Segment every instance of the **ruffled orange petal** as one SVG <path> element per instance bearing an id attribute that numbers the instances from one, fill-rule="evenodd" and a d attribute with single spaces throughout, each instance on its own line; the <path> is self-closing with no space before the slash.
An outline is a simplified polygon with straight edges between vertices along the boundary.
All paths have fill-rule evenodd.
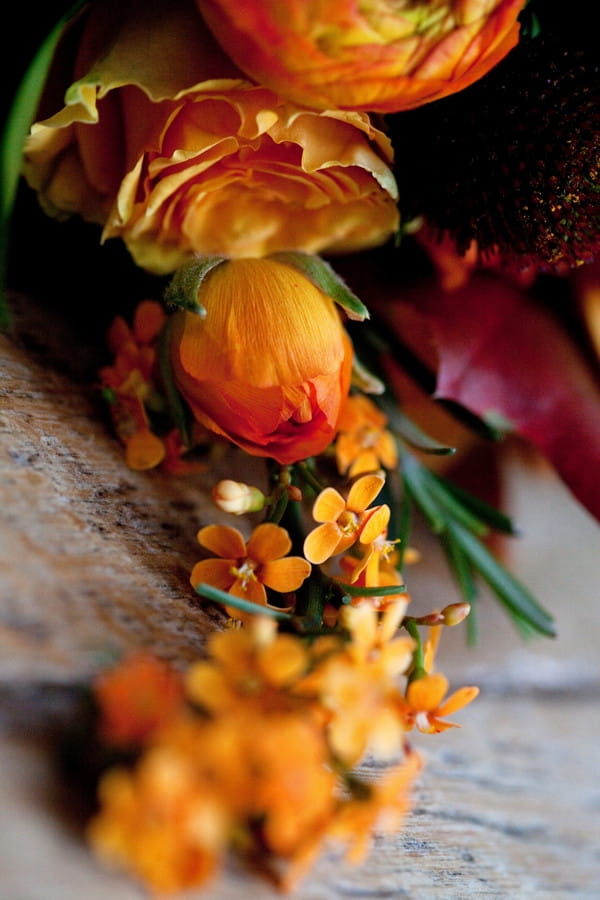
<path id="1" fill-rule="evenodd" d="M 348 509 L 358 512 L 363 511 L 370 505 L 377 496 L 383 486 L 385 479 L 380 475 L 366 475 L 358 479 L 351 487 L 346 504 Z"/>
<path id="2" fill-rule="evenodd" d="M 450 714 L 462 708 L 474 700 L 479 693 L 479 688 L 475 686 L 467 686 L 459 689 L 450 696 L 441 706 L 438 711 L 438 715 L 442 717 Z"/>
<path id="3" fill-rule="evenodd" d="M 232 568 L 237 561 L 233 559 L 218 559 L 214 558 L 200 561 L 194 567 L 190 576 L 190 582 L 195 587 L 201 583 L 205 583 L 224 591 L 228 591 L 234 582 L 235 576 L 232 572 Z"/>
<path id="4" fill-rule="evenodd" d="M 246 544 L 240 531 L 229 526 L 219 525 L 210 525 L 200 529 L 197 535 L 197 539 L 201 545 L 216 555 L 221 557 L 238 559 L 247 557 Z"/>
<path id="5" fill-rule="evenodd" d="M 414 710 L 430 712 L 437 709 L 448 689 L 448 681 L 446 677 L 440 673 L 434 673 L 415 680 L 410 683 L 407 690 L 407 700 Z"/>
<path id="6" fill-rule="evenodd" d="M 317 565 L 322 563 L 338 552 L 338 548 L 342 537 L 342 533 L 336 524 L 332 522 L 325 522 L 314 529 L 308 534 L 305 540 L 303 549 L 304 555 L 310 562 Z M 350 543 L 354 542 L 352 537 Z"/>
<path id="7" fill-rule="evenodd" d="M 272 523 L 263 523 L 254 530 L 247 544 L 247 556 L 258 563 L 264 563 L 281 558 L 290 551 L 292 543 L 286 530 Z"/>
<path id="8" fill-rule="evenodd" d="M 360 532 L 360 542 L 364 544 L 369 544 L 376 540 L 386 529 L 390 518 L 390 509 L 386 504 L 373 509 L 363 525 Z"/>
<path id="9" fill-rule="evenodd" d="M 315 521 L 322 523 L 331 523 L 336 521 L 346 508 L 346 503 L 338 491 L 331 487 L 327 487 L 318 495 L 313 506 L 312 514 Z"/>
<path id="10" fill-rule="evenodd" d="M 308 561 L 299 557 L 288 557 L 267 562 L 261 569 L 260 578 L 264 585 L 282 593 L 297 590 L 310 573 L 312 567 Z"/>

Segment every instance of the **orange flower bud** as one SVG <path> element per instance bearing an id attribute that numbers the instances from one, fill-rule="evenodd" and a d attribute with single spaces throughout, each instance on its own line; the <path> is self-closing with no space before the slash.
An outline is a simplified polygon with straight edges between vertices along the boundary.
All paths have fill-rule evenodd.
<path id="1" fill-rule="evenodd" d="M 266 497 L 257 487 L 228 479 L 218 482 L 212 492 L 212 498 L 215 504 L 223 511 L 237 515 L 260 510 L 264 508 Z"/>
<path id="2" fill-rule="evenodd" d="M 517 43 L 519 32 L 517 18 L 527 0 L 402 0 L 392 4 L 385 0 L 346 0 L 325 4 L 318 0 L 248 0 L 241 12 L 238 0 L 195 0 L 216 37 L 241 69 L 258 81 L 301 104 L 318 109 L 344 109 L 394 112 L 415 107 L 465 88 L 485 74 Z"/>
<path id="3" fill-rule="evenodd" d="M 297 270 L 275 259 L 242 259 L 221 262 L 206 275 L 196 297 L 206 312 L 204 316 L 182 311 L 173 315 L 170 333 L 170 357 L 175 382 L 199 423 L 255 455 L 270 457 L 285 465 L 321 452 L 333 440 L 342 403 L 349 390 L 353 350 L 332 299 Z"/>

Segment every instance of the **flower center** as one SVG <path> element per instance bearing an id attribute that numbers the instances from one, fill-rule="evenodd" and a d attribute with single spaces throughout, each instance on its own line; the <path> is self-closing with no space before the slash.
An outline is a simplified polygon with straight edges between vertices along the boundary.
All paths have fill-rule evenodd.
<path id="1" fill-rule="evenodd" d="M 380 435 L 380 430 L 375 428 L 372 426 L 364 426 L 359 433 L 359 443 L 362 449 L 372 449 L 376 444 Z"/>
<path id="2" fill-rule="evenodd" d="M 240 567 L 232 566 L 230 572 L 240 583 L 243 590 L 245 591 L 250 581 L 257 581 L 255 570 L 257 565 L 252 559 L 246 559 Z"/>
<path id="3" fill-rule="evenodd" d="M 353 533 L 358 529 L 359 523 L 359 519 L 357 515 L 350 510 L 344 510 L 339 517 L 337 521 L 338 526 L 344 535 L 348 535 Z"/>

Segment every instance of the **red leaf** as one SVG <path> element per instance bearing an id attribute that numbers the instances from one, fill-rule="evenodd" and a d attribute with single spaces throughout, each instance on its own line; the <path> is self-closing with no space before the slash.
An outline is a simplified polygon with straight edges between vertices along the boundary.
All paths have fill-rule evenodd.
<path id="1" fill-rule="evenodd" d="M 575 496 L 596 518 L 600 519 L 600 383 L 573 341 L 555 318 L 526 293 L 502 281 L 484 276 L 474 276 L 464 289 L 445 293 L 435 286 L 429 291 L 420 290 L 418 300 L 411 298 L 411 302 L 429 322 L 439 354 L 439 369 L 435 396 L 455 401 L 478 415 L 491 425 L 515 431 L 533 444 L 548 458 Z"/>

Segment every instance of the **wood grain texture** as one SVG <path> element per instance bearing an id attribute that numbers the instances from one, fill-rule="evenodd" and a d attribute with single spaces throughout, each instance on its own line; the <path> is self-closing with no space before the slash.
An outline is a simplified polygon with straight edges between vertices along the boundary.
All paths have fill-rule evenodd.
<path id="1" fill-rule="evenodd" d="M 142 645 L 182 664 L 201 653 L 207 633 L 223 621 L 218 613 L 201 605 L 190 589 L 187 575 L 197 557 L 196 530 L 208 521 L 223 520 L 206 499 L 217 472 L 248 464 L 235 452 L 217 463 L 215 471 L 183 480 L 127 470 L 88 375 L 94 349 L 77 344 L 64 323 L 51 322 L 35 304 L 20 301 L 12 334 L 0 336 L 0 704 L 0 897 L 4 900 L 140 900 L 144 895 L 134 883 L 101 867 L 91 856 L 67 813 L 47 742 L 56 727 L 74 715 L 75 689 L 114 653 Z M 449 632 L 438 661 L 455 686 L 473 682 L 483 686 L 479 700 L 454 717 L 464 726 L 442 735 L 413 738 L 427 762 L 415 794 L 415 807 L 402 833 L 376 838 L 369 861 L 357 868 L 346 867 L 333 848 L 327 851 L 295 895 L 302 900 L 405 898 L 412 900 L 455 900 L 462 898 L 595 898 L 600 896 L 600 789 L 597 777 L 599 739 L 600 539 L 598 529 L 541 463 L 529 466 L 515 450 L 507 462 L 506 495 L 524 536 L 508 550 L 515 569 L 557 617 L 559 639 L 524 645 L 484 591 L 481 602 L 481 644 L 467 650 L 461 629 Z M 408 573 L 413 602 L 424 611 L 457 598 L 438 552 L 425 534 L 416 537 L 425 560 Z M 271 888 L 233 865 L 213 885 L 184 897 L 229 900 L 242 896 L 262 900 L 277 896 Z"/>

